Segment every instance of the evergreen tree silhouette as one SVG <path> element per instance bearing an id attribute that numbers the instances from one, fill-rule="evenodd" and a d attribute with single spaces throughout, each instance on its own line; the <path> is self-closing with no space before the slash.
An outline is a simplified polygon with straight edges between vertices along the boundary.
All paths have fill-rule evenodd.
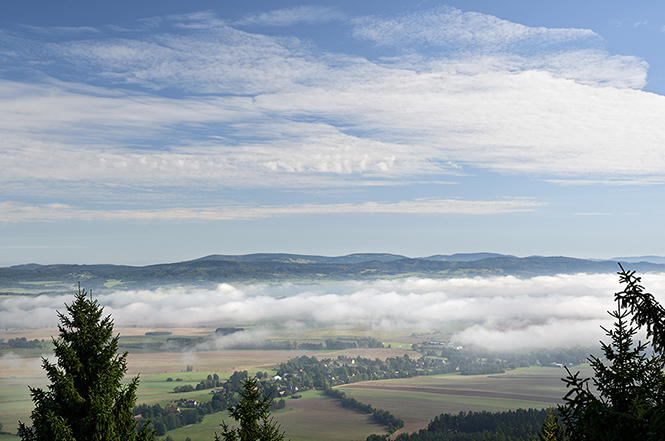
<path id="1" fill-rule="evenodd" d="M 65 305 L 68 314 L 59 313 L 59 339 L 53 338 L 54 352 L 57 362 L 53 363 L 42 357 L 42 365 L 50 382 L 47 389 L 29 388 L 35 407 L 31 413 L 32 427 L 19 422 L 19 433 L 23 441 L 146 441 L 154 439 L 154 432 L 147 425 L 137 432 L 137 424 L 132 413 L 139 381 L 138 376 L 123 386 L 122 381 L 127 370 L 127 352 L 117 354 L 119 336 L 113 336 L 113 321 L 110 316 L 103 317 L 103 307 L 79 286 L 78 293 L 71 305 Z"/>

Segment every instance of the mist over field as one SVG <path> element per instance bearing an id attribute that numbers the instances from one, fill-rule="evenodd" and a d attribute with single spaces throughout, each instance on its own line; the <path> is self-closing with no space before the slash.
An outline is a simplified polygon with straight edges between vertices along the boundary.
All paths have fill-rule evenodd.
<path id="1" fill-rule="evenodd" d="M 614 308 L 613 294 L 621 289 L 616 274 L 579 274 L 536 277 L 523 280 L 512 276 L 481 278 L 464 278 L 440 280 L 416 278 L 390 281 L 347 282 L 316 285 L 299 285 L 293 284 L 236 286 L 221 284 L 212 290 L 175 288 L 131 291 L 117 291 L 95 296 L 105 307 L 105 312 L 112 315 L 117 327 L 177 327 L 239 325 L 261 325 L 232 338 L 261 339 L 269 336 L 271 326 L 277 324 L 298 329 L 321 326 L 363 326 L 375 331 L 385 328 L 399 328 L 423 331 L 442 329 L 454 324 L 461 330 L 453 334 L 453 340 L 465 344 L 472 343 L 493 349 L 513 349 L 532 346 L 595 345 L 604 335 L 599 325 L 610 325 L 607 311 Z M 64 304 L 72 301 L 72 296 L 44 296 L 35 297 L 14 297 L 0 300 L 0 323 L 3 328 L 15 327 L 32 328 L 56 326 L 58 319 L 55 310 L 64 311 Z M 643 275 L 643 285 L 662 302 L 665 289 L 665 273 Z M 231 343 L 227 338 L 216 342 L 219 348 Z"/>

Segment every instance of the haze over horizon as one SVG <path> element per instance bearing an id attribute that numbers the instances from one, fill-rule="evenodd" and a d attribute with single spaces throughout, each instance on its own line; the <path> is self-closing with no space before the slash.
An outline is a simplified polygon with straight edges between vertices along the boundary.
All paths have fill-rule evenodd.
<path id="1" fill-rule="evenodd" d="M 425 1 L 407 5 L 400 1 L 253 1 L 225 4 L 208 0 L 104 3 L 28 1 L 7 3 L 0 18 L 0 250 L 0 267 L 29 263 L 106 263 L 138 265 L 189 260 L 212 254 L 289 253 L 334 256 L 366 252 L 386 252 L 414 257 L 471 252 L 598 258 L 665 254 L 663 187 L 665 180 L 665 58 L 665 5 L 655 2 L 563 2 L 535 4 L 527 1 Z"/>

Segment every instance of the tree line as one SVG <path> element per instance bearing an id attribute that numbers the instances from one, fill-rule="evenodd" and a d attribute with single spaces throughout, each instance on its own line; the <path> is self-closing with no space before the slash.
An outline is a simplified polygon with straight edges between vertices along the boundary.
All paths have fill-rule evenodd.
<path id="1" fill-rule="evenodd" d="M 392 434 L 404 426 L 404 421 L 396 417 L 389 412 L 385 410 L 375 408 L 369 404 L 363 403 L 352 397 L 347 397 L 346 394 L 338 389 L 328 388 L 324 390 L 325 395 L 339 400 L 343 407 L 357 410 L 363 413 L 370 414 L 376 422 L 385 426 L 388 432 Z"/>
<path id="2" fill-rule="evenodd" d="M 43 348 L 47 346 L 44 339 L 40 340 L 36 339 L 32 340 L 29 340 L 25 337 L 19 337 L 15 338 L 9 339 L 5 342 L 4 339 L 0 339 L 0 348 Z"/>

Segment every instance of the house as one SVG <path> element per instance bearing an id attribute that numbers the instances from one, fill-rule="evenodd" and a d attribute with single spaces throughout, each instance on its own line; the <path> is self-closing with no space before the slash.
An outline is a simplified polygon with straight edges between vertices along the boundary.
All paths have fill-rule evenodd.
<path id="1" fill-rule="evenodd" d="M 195 400 L 184 399 L 180 399 L 176 401 L 174 400 L 170 401 L 173 403 L 174 402 L 178 405 L 184 407 L 194 407 L 198 405 L 198 402 Z"/>

